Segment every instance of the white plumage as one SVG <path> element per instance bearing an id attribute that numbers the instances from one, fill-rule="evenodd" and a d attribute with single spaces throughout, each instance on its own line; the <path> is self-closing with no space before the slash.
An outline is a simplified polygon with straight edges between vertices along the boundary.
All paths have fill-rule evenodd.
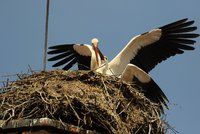
<path id="1" fill-rule="evenodd" d="M 111 75 L 121 75 L 125 68 L 135 56 L 137 53 L 141 48 L 151 44 L 159 40 L 161 36 L 161 30 L 159 29 L 155 29 L 143 35 L 139 35 L 132 38 L 129 42 L 114 59 L 110 62 L 109 62 L 107 67 L 105 66 L 96 70 L 97 72 L 102 73 L 102 70 L 106 70 L 104 69 L 107 68 L 107 71 L 103 71 L 105 72 L 102 74 Z"/>

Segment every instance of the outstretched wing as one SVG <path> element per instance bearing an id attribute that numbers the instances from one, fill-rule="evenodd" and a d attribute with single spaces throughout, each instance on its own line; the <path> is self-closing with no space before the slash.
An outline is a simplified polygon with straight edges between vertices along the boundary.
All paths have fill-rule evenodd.
<path id="1" fill-rule="evenodd" d="M 81 70 L 90 70 L 91 54 L 91 46 L 86 44 L 66 44 L 62 45 L 58 45 L 49 47 L 50 51 L 49 50 L 48 54 L 54 54 L 56 55 L 48 59 L 48 61 L 59 61 L 52 66 L 55 67 L 56 67 L 64 65 L 63 69 L 66 70 L 70 69 L 74 64 L 78 63 L 78 69 Z"/>
<path id="2" fill-rule="evenodd" d="M 161 36 L 159 40 L 155 42 L 148 45 L 146 45 L 139 50 L 135 56 L 130 62 L 131 63 L 136 65 L 145 71 L 148 72 L 154 68 L 157 64 L 165 60 L 170 57 L 175 55 L 184 53 L 184 50 L 194 50 L 193 46 L 196 41 L 192 40 L 200 35 L 198 34 L 193 33 L 197 28 L 198 27 L 194 26 L 191 25 L 195 22 L 193 21 L 188 21 L 188 19 L 183 19 L 173 23 L 160 27 L 161 31 Z"/>
<path id="3" fill-rule="evenodd" d="M 143 92 L 146 97 L 153 102 L 157 104 L 158 104 L 159 108 L 160 108 L 161 112 L 165 112 L 164 111 L 163 105 L 164 106 L 167 108 L 169 107 L 167 106 L 168 100 L 166 96 L 162 90 L 161 89 L 148 74 L 136 66 L 132 64 L 128 64 L 124 71 L 123 72 L 121 77 L 122 81 L 124 81 L 128 83 L 134 83 L 133 85 L 142 92 Z"/>

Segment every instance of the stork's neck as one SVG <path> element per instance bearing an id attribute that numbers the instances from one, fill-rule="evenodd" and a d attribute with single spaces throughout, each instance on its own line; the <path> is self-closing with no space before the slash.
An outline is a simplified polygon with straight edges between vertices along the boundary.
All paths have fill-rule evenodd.
<path id="1" fill-rule="evenodd" d="M 100 57 L 99 52 L 96 44 L 95 47 L 93 44 L 93 49 L 95 53 L 96 61 L 98 66 L 100 66 L 99 57 Z"/>
<path id="2" fill-rule="evenodd" d="M 99 67 L 101 64 L 101 59 L 99 54 L 94 51 L 92 51 L 91 59 L 90 68 L 91 70 L 95 70 L 95 69 L 99 68 Z"/>

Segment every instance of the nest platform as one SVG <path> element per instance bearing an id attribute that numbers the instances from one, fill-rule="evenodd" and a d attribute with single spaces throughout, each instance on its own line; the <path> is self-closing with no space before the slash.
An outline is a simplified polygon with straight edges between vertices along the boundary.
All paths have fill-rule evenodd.
<path id="1" fill-rule="evenodd" d="M 10 129 L 13 129 L 20 126 L 13 125 L 9 122 L 18 121 L 43 119 L 54 120 L 61 125 L 60 129 L 64 131 L 69 132 L 66 128 L 69 128 L 69 125 L 74 126 L 87 134 L 88 132 L 97 133 L 132 134 L 130 133 L 139 134 L 162 134 L 166 133 L 167 126 L 161 117 L 159 107 L 146 98 L 132 83 L 132 85 L 121 82 L 121 80 L 115 77 L 110 76 L 110 77 L 100 75 L 92 72 L 82 71 L 68 71 L 57 70 L 53 71 L 43 72 L 33 74 L 8 84 L 6 88 L 11 90 L 0 94 L 0 132 L 5 132 Z M 34 127 L 33 123 L 29 123 L 22 127 L 27 128 Z M 75 131 L 71 133 L 78 133 L 81 131 Z M 56 125 L 53 126 L 58 128 Z"/>

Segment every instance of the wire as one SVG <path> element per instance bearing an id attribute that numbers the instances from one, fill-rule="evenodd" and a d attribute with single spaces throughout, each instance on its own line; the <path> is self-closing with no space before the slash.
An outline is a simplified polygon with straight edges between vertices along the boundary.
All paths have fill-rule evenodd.
<path id="1" fill-rule="evenodd" d="M 46 69 L 46 62 L 47 52 L 48 38 L 48 28 L 49 14 L 49 10 L 50 0 L 47 0 L 46 7 L 46 15 L 45 30 L 45 39 L 44 46 L 43 61 L 43 69 L 41 70 L 45 71 Z"/>

